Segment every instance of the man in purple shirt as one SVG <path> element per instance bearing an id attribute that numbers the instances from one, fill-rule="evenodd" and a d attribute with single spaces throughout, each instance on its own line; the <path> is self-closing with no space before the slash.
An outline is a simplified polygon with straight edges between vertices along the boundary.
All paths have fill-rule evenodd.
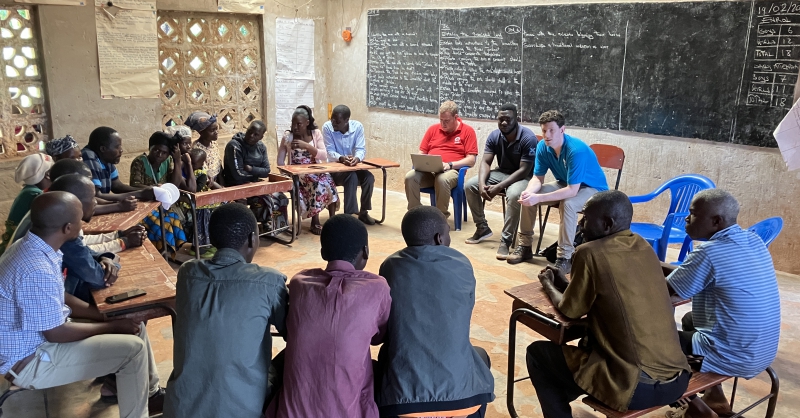
<path id="1" fill-rule="evenodd" d="M 283 386 L 265 414 L 271 418 L 283 417 L 376 418 L 380 415 L 374 399 L 373 370 L 369 347 L 383 342 L 391 306 L 390 288 L 383 277 L 363 271 L 369 255 L 367 229 L 359 220 L 349 215 L 336 215 L 325 223 L 321 232 L 321 255 L 328 263 L 325 269 L 313 269 L 301 271 L 293 277 L 288 286 L 291 299 L 287 321 L 287 337 L 283 378 Z"/>

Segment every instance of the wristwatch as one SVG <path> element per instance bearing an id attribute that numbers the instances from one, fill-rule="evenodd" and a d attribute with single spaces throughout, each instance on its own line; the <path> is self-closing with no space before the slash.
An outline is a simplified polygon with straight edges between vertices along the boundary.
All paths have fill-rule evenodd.
<path id="1" fill-rule="evenodd" d="M 449 164 L 449 169 L 452 170 L 453 168 L 453 163 L 451 162 L 447 163 Z"/>

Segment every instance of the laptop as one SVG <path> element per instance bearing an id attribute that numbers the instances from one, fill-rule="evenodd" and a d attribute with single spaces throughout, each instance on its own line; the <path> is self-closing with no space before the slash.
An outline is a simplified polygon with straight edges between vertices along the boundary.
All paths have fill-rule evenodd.
<path id="1" fill-rule="evenodd" d="M 440 155 L 411 154 L 412 163 L 415 171 L 431 173 L 439 173 L 443 172 L 443 161 Z"/>

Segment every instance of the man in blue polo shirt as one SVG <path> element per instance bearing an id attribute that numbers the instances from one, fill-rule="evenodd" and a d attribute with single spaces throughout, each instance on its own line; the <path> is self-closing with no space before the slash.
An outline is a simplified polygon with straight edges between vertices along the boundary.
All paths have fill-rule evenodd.
<path id="1" fill-rule="evenodd" d="M 484 201 L 490 201 L 500 193 L 505 192 L 507 199 L 507 207 L 501 239 L 496 258 L 503 261 L 508 257 L 511 244 L 519 223 L 520 209 L 519 197 L 531 178 L 535 159 L 537 136 L 528 128 L 518 124 L 517 107 L 513 104 L 504 104 L 497 115 L 498 129 L 490 133 L 486 141 L 483 157 L 479 166 L 479 174 L 466 182 L 465 187 L 467 202 L 471 210 L 476 226 L 476 231 L 472 237 L 466 240 L 466 244 L 476 244 L 492 236 L 492 232 L 487 223 L 484 212 Z M 496 169 L 490 169 L 496 156 L 498 164 Z"/>
<path id="2" fill-rule="evenodd" d="M 680 266 L 667 277 L 669 290 L 684 299 L 692 298 L 692 311 L 684 316 L 679 334 L 684 353 L 703 357 L 701 371 L 750 379 L 766 369 L 776 357 L 780 333 L 781 318 L 780 301 L 776 276 L 771 256 L 763 242 L 755 233 L 743 229 L 736 223 L 740 205 L 731 194 L 719 189 L 709 189 L 696 194 L 690 206 L 690 214 L 686 219 L 686 232 L 694 240 L 705 241 L 697 246 Z M 685 416 L 704 417 L 728 416 L 732 411 L 720 385 L 707 391 L 703 399 L 693 398 Z"/>
<path id="3" fill-rule="evenodd" d="M 579 139 L 565 134 L 565 118 L 558 110 L 551 110 L 543 113 L 539 118 L 543 139 L 537 144 L 534 175 L 519 200 L 524 207 L 521 214 L 519 244 L 512 255 L 507 258 L 507 263 L 516 264 L 532 258 L 533 225 L 538 205 L 558 202 L 561 219 L 560 223 L 556 266 L 565 274 L 569 274 L 571 269 L 571 258 L 574 251 L 574 242 L 578 221 L 578 213 L 590 197 L 600 191 L 608 190 L 606 178 L 592 149 Z M 549 169 L 557 181 L 544 184 L 544 177 Z"/>

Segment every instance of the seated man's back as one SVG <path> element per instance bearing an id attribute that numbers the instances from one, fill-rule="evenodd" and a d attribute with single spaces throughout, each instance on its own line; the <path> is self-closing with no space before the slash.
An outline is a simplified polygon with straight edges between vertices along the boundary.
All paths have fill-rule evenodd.
<path id="1" fill-rule="evenodd" d="M 380 392 L 376 397 L 382 416 L 408 413 L 463 409 L 493 401 L 494 380 L 487 363 L 489 357 L 483 358 L 470 343 L 469 334 L 470 322 L 475 300 L 476 282 L 470 262 L 464 255 L 449 247 L 449 228 L 443 215 L 435 208 L 423 206 L 410 210 L 403 219 L 403 234 L 408 247 L 392 255 L 381 265 L 380 274 L 386 278 L 391 290 L 392 308 L 385 342 L 379 355 Z M 430 234 L 438 243 L 427 243 L 411 238 L 411 229 L 417 229 L 417 235 Z"/>
<path id="2" fill-rule="evenodd" d="M 287 339 L 282 388 L 267 412 L 267 417 L 378 418 L 378 409 L 374 399 L 373 370 L 369 347 L 383 342 L 391 305 L 390 290 L 384 278 L 362 270 L 366 264 L 368 254 L 366 226 L 350 215 L 336 215 L 325 223 L 321 232 L 322 253 L 328 268 L 304 270 L 293 277 L 289 284 L 291 302 L 287 319 Z"/>
<path id="3" fill-rule="evenodd" d="M 285 334 L 285 318 L 288 299 L 284 275 L 273 269 L 249 263 L 258 248 L 257 228 L 254 215 L 242 204 L 228 204 L 217 209 L 212 215 L 209 226 L 212 244 L 219 249 L 212 260 L 193 260 L 184 264 L 179 271 L 176 299 L 177 319 L 174 332 L 174 369 L 169 380 L 164 415 L 168 417 L 216 417 L 257 418 L 261 415 L 269 390 L 267 378 L 272 354 L 272 340 L 270 334 L 270 325 L 274 325 L 281 334 Z"/>

